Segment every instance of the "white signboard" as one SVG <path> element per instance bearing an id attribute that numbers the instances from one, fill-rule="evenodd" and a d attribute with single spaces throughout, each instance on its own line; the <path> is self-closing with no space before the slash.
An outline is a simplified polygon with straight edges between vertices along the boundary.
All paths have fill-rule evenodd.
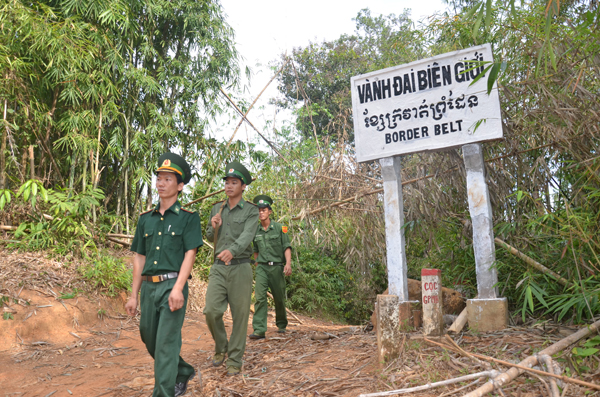
<path id="1" fill-rule="evenodd" d="M 402 154 L 460 146 L 466 144 L 502 138 L 501 114 L 497 87 L 495 82 L 491 94 L 487 95 L 487 76 L 482 77 L 472 85 L 474 79 L 481 74 L 493 59 L 490 43 L 442 55 L 358 76 L 352 77 L 351 82 L 357 161 L 363 162 Z"/>

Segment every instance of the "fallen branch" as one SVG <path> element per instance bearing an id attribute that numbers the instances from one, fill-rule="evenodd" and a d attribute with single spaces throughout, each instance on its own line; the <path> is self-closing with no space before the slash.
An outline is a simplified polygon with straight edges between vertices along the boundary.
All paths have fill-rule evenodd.
<path id="1" fill-rule="evenodd" d="M 299 323 L 303 325 L 304 324 L 291 310 L 286 307 L 286 311 L 296 319 Z M 272 294 L 267 291 L 267 294 L 269 298 L 274 299 L 272 295 Z"/>
<path id="2" fill-rule="evenodd" d="M 514 255 L 518 257 L 528 264 L 540 271 L 549 274 L 564 286 L 572 286 L 570 282 L 551 270 L 541 264 L 518 250 L 502 240 L 496 237 L 495 240 L 496 244 L 505 248 L 509 252 Z"/>
<path id="3" fill-rule="evenodd" d="M 134 235 L 121 234 L 109 233 L 106 235 L 107 237 L 120 238 L 133 239 L 134 237 Z"/>
<path id="4" fill-rule="evenodd" d="M 479 388 L 465 395 L 464 397 L 481 397 L 510 382 L 525 371 L 527 371 L 557 378 L 567 382 L 595 389 L 600 390 L 600 386 L 592 383 L 586 382 L 560 375 L 556 375 L 530 368 L 538 364 L 539 356 L 546 355 L 550 356 L 563 350 L 572 344 L 593 333 L 597 333 L 600 328 L 600 320 L 590 325 L 550 346 L 533 356 L 529 357 L 517 364 L 515 364 L 470 352 L 472 356 L 504 365 L 513 367 Z M 425 337 L 424 340 L 432 344 L 437 345 L 450 350 L 455 350 L 455 348 L 429 340 Z"/>
<path id="5" fill-rule="evenodd" d="M 17 230 L 18 227 L 16 226 L 10 226 L 0 225 L 0 230 L 10 231 Z"/>
<path id="6" fill-rule="evenodd" d="M 391 396 L 399 394 L 403 394 L 421 391 L 435 388 L 461 382 L 470 380 L 477 379 L 484 377 L 492 378 L 497 376 L 501 373 L 495 370 L 490 370 L 463 376 L 443 381 L 433 383 L 429 383 L 425 385 L 408 388 L 389 391 L 366 394 L 362 394 L 358 397 L 376 397 Z"/>
<path id="7" fill-rule="evenodd" d="M 108 240 L 116 243 L 121 245 L 125 247 L 130 247 L 131 245 L 131 243 L 126 241 L 120 240 L 116 238 L 111 237 L 107 237 Z"/>

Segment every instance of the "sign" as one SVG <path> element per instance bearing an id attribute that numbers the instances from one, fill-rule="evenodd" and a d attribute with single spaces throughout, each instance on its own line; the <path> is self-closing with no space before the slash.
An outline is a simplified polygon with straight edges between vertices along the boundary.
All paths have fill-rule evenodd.
<path id="1" fill-rule="evenodd" d="M 502 126 L 498 92 L 496 82 L 491 92 L 487 95 L 487 76 L 483 75 L 477 82 L 473 82 L 493 60 L 490 43 L 466 49 L 350 78 L 351 84 L 357 160 L 363 162 L 398 155 L 460 146 L 466 144 L 502 138 Z"/>

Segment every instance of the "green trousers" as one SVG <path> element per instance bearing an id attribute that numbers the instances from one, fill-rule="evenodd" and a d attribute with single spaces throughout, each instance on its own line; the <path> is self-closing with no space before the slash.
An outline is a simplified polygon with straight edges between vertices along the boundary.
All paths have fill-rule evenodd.
<path id="1" fill-rule="evenodd" d="M 188 287 L 187 282 L 183 290 L 185 300 L 182 308 L 174 312 L 169 309 L 168 298 L 177 279 L 172 279 L 157 283 L 142 282 L 140 304 L 141 308 L 140 329 L 141 338 L 150 354 L 154 359 L 154 370 L 155 382 L 153 397 L 174 397 L 175 382 L 185 382 L 194 371 L 193 367 L 182 359 L 180 355 L 182 343 L 181 331 L 185 317 L 188 295 Z"/>
<path id="2" fill-rule="evenodd" d="M 204 311 L 207 325 L 215 342 L 215 353 L 228 353 L 227 365 L 242 368 L 242 358 L 245 351 L 247 332 L 252 290 L 252 268 L 249 262 L 236 265 L 225 265 L 215 264 L 211 267 Z M 233 323 L 229 342 L 223 320 L 223 315 L 229 304 Z"/>
<path id="3" fill-rule="evenodd" d="M 268 311 L 267 292 L 270 288 L 274 300 L 276 313 L 276 324 L 279 329 L 285 330 L 288 324 L 285 303 L 285 297 L 286 283 L 283 271 L 283 266 L 277 265 L 271 266 L 259 264 L 256 269 L 255 297 L 256 301 L 255 306 L 255 311 L 252 322 L 254 334 L 259 335 L 265 335 L 267 328 L 267 317 Z"/>

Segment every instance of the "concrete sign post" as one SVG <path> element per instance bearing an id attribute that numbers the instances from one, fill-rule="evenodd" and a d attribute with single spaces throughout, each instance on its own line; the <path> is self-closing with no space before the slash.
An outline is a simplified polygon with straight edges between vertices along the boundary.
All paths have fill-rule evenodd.
<path id="1" fill-rule="evenodd" d="M 400 157 L 396 156 L 392 158 L 384 158 L 380 159 L 381 171 L 383 180 L 384 198 L 384 210 L 386 233 L 386 247 L 388 275 L 388 294 L 398 296 L 401 302 L 408 301 L 407 261 L 405 249 L 404 226 L 403 201 L 401 177 L 401 170 Z"/>
<path id="2" fill-rule="evenodd" d="M 478 143 L 502 138 L 502 127 L 498 91 L 495 83 L 488 94 L 485 69 L 494 61 L 490 43 L 357 76 L 351 78 L 354 127 L 357 159 L 360 163 L 379 159 L 383 176 L 389 294 L 398 298 L 389 298 L 389 304 L 399 305 L 399 324 L 409 320 L 410 314 L 404 320 L 401 313 L 410 313 L 407 292 L 407 272 L 403 225 L 403 210 L 399 155 L 427 151 L 432 151 L 464 146 L 467 154 L 471 146 L 482 148 Z M 493 267 L 494 260 L 491 210 L 488 197 L 485 205 L 474 204 L 478 212 L 472 212 L 472 217 L 479 216 L 477 220 L 473 219 L 475 254 L 479 258 L 476 263 L 479 288 L 486 305 L 499 303 L 493 286 L 498 277 Z M 469 175 L 474 176 L 484 166 L 471 168 L 471 156 L 466 154 L 465 161 Z M 480 304 L 474 312 L 472 327 L 477 329 L 482 307 Z M 485 180 L 480 178 L 475 182 L 484 187 L 487 196 Z M 378 317 L 378 334 L 383 327 L 384 321 Z M 387 330 L 387 335 L 393 335 L 392 330 Z M 498 329 L 506 327 L 496 323 Z M 468 203 L 471 209 L 471 192 Z"/>
<path id="3" fill-rule="evenodd" d="M 421 269 L 422 296 L 423 330 L 424 335 L 438 336 L 442 335 L 444 331 L 443 310 L 442 304 L 443 300 L 443 294 L 441 280 L 441 270 L 437 269 Z"/>
<path id="4" fill-rule="evenodd" d="M 467 315 L 470 327 L 478 331 L 491 331 L 506 328 L 508 321 L 507 298 L 499 298 L 496 285 L 498 281 L 497 271 L 495 267 L 495 249 L 493 229 L 492 211 L 488 188 L 485 179 L 485 168 L 482 144 L 469 144 L 462 147 L 463 156 L 467 175 L 467 190 L 469 209 L 472 222 L 473 236 L 473 244 L 475 259 L 478 294 L 478 299 L 467 300 Z"/>

